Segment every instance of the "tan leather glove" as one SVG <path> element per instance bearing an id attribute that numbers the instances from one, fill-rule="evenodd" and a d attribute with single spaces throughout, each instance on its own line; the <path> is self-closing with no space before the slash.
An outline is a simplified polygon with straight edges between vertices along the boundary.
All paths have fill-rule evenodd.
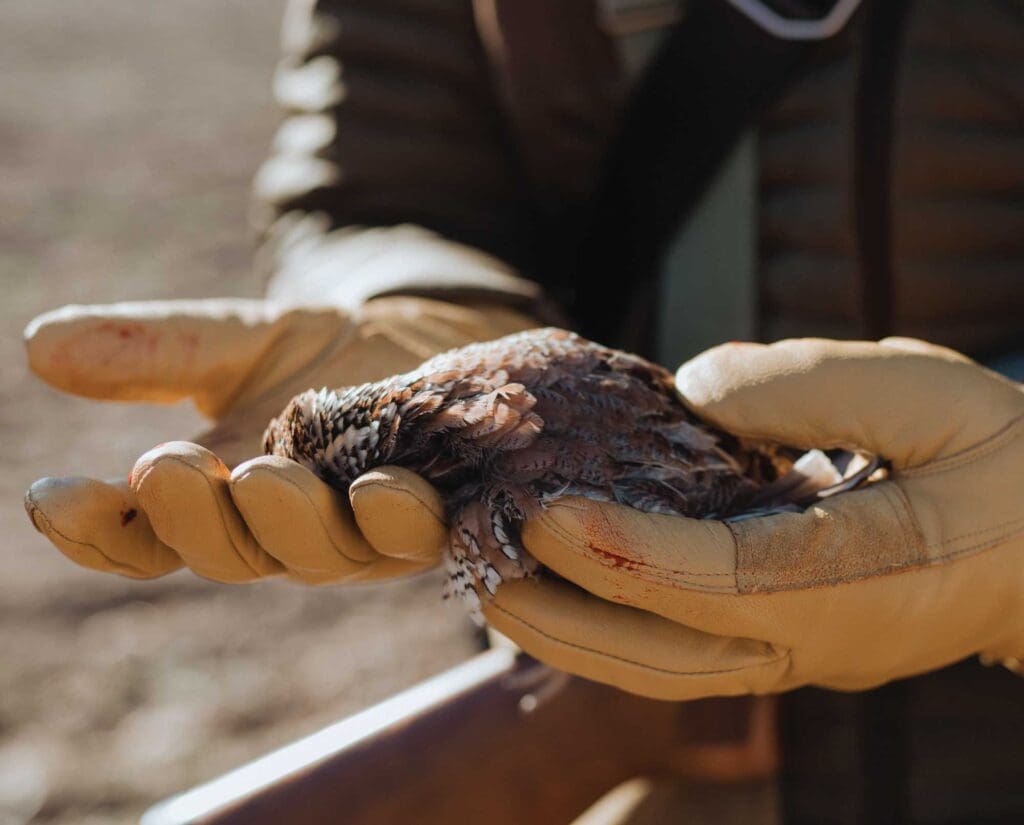
<path id="1" fill-rule="evenodd" d="M 311 387 L 357 384 L 410 369 L 437 352 L 536 325 L 527 315 L 485 300 L 528 297 L 533 287 L 510 273 L 498 261 L 409 226 L 342 235 L 290 262 L 302 275 L 276 278 L 269 300 L 168 301 L 64 308 L 36 318 L 25 331 L 30 367 L 57 389 L 93 398 L 127 401 L 171 402 L 190 397 L 215 426 L 194 442 L 170 442 L 148 452 L 137 461 L 128 482 L 73 478 L 39 480 L 28 492 L 25 505 L 35 526 L 70 559 L 84 566 L 141 578 L 158 576 L 184 565 L 213 580 L 235 582 L 284 573 L 307 582 L 366 580 L 412 572 L 436 563 L 443 536 L 437 524 L 442 508 L 436 493 L 417 478 L 406 484 L 402 473 L 372 476 L 350 491 L 357 510 L 299 464 L 261 455 L 260 439 L 267 423 L 295 393 Z M 435 284 L 479 302 L 473 306 L 412 297 L 371 297 L 371 285 L 385 280 L 387 288 Z M 410 504 L 409 484 L 418 490 Z"/>
<path id="2" fill-rule="evenodd" d="M 857 690 L 942 666 L 979 651 L 1009 663 L 1024 655 L 1024 395 L 1020 387 L 945 349 L 900 338 L 876 344 L 794 339 L 773 345 L 726 345 L 684 364 L 677 375 L 678 387 L 696 413 L 735 434 L 802 447 L 861 449 L 891 460 L 891 479 L 826 500 L 806 511 L 725 523 L 645 514 L 620 506 L 577 499 L 561 500 L 524 528 L 524 544 L 540 561 L 572 583 L 524 580 L 503 585 L 485 614 L 492 625 L 534 655 L 559 668 L 641 694 L 670 699 L 780 691 L 807 684 Z"/>

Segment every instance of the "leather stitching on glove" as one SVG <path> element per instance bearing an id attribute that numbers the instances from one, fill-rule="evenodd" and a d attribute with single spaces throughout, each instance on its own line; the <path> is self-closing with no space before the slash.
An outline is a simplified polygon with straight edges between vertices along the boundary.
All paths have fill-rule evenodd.
<path id="1" fill-rule="evenodd" d="M 1024 434 L 1024 415 L 1021 415 L 987 438 L 970 447 L 944 458 L 899 470 L 894 477 L 921 478 L 941 474 L 950 470 L 967 466 L 999 450 L 1018 437 Z"/>
<path id="2" fill-rule="evenodd" d="M 675 676 L 710 676 L 729 673 L 760 670 L 790 658 L 792 652 L 788 650 L 779 653 L 773 658 L 764 660 L 755 665 L 699 671 L 682 671 L 660 667 L 637 661 L 596 649 L 583 646 L 552 635 L 494 602 L 487 606 L 487 611 L 496 610 L 548 640 L 579 651 L 644 669 L 650 671 Z M 774 651 L 780 650 L 775 644 L 766 643 Z"/>
<path id="3" fill-rule="evenodd" d="M 266 475 L 276 482 L 283 482 L 294 488 L 309 505 L 323 531 L 331 547 L 337 554 L 339 558 L 358 568 L 363 568 L 373 564 L 378 559 L 361 560 L 350 557 L 336 543 L 330 530 L 323 520 L 320 510 L 316 507 L 303 488 L 292 479 L 278 474 L 256 468 L 251 470 L 243 476 L 236 480 L 261 474 Z M 290 568 L 314 573 L 325 572 L 319 568 L 309 568 L 290 565 Z M 267 555 L 272 555 L 265 548 L 264 543 L 260 541 L 253 530 L 253 537 Z M 252 531 L 252 519 L 246 518 L 243 512 L 243 518 Z M 236 505 L 241 512 L 242 508 L 236 500 Z"/>
<path id="4" fill-rule="evenodd" d="M 976 550 L 995 547 L 1007 540 L 1023 533 L 1024 528 L 1004 533 L 992 539 L 988 539 L 978 544 L 956 550 L 944 555 L 935 557 L 934 561 L 941 561 L 955 558 L 963 554 Z M 959 536 L 928 546 L 929 547 L 940 547 L 958 540 L 992 532 L 1011 525 L 1024 525 L 1024 516 L 1010 521 L 1001 523 L 988 528 Z"/>
<path id="5" fill-rule="evenodd" d="M 46 516 L 33 498 L 29 495 L 25 497 L 31 504 L 30 518 L 35 522 L 37 518 L 45 524 L 47 529 L 45 532 L 55 534 L 68 543 L 80 547 L 92 550 L 109 564 L 113 572 L 140 578 L 152 578 L 152 573 L 123 562 L 114 559 L 105 554 L 99 546 L 91 543 L 71 538 L 56 528 L 50 519 Z"/>
<path id="6" fill-rule="evenodd" d="M 443 512 L 438 512 L 435 508 L 432 502 L 422 498 L 406 486 L 389 482 L 382 480 L 375 480 L 361 483 L 359 490 L 365 490 L 379 488 L 399 492 L 413 499 L 427 510 L 441 522 L 445 522 L 445 516 Z"/>

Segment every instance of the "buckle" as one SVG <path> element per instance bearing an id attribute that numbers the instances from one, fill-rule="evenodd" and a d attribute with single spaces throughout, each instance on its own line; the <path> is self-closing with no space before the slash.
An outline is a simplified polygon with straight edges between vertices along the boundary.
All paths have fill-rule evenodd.
<path id="1" fill-rule="evenodd" d="M 781 15 L 764 0 L 727 0 L 730 4 L 763 30 L 779 39 L 800 41 L 825 40 L 840 32 L 860 5 L 861 0 L 835 0 L 830 10 L 817 17 L 789 17 Z"/>

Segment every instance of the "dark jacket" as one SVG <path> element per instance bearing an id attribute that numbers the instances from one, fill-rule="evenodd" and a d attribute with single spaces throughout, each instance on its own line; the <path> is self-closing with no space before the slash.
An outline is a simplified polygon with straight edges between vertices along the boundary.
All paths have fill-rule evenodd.
<path id="1" fill-rule="evenodd" d="M 258 182 L 264 228 L 295 214 L 322 213 L 332 226 L 415 223 L 498 255 L 559 295 L 586 290 L 589 273 L 578 268 L 596 239 L 586 234 L 605 165 L 633 91 L 644 78 L 630 77 L 618 63 L 612 35 L 599 25 L 595 0 L 543 3 L 526 0 L 321 0 L 293 4 L 285 34 L 285 55 L 274 85 L 289 115 Z M 759 328 L 762 339 L 811 334 L 852 337 L 873 333 L 861 293 L 871 281 L 860 247 L 857 181 L 873 172 L 865 136 L 883 126 L 890 141 L 889 211 L 892 309 L 888 333 L 915 335 L 983 357 L 1024 346 L 1024 7 L 1013 0 L 917 0 L 902 17 L 892 57 L 871 45 L 862 9 L 836 47 L 826 51 L 759 120 Z M 872 101 L 890 98 L 891 113 Z"/>

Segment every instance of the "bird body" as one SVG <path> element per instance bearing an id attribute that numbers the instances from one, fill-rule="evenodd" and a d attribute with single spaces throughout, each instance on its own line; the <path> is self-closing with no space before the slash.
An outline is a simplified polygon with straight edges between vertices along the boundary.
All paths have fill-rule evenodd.
<path id="1" fill-rule="evenodd" d="M 519 541 L 522 522 L 559 497 L 578 496 L 621 503 L 643 511 L 697 517 L 725 517 L 742 511 L 778 475 L 775 458 L 699 421 L 685 406 L 668 371 L 637 356 L 607 348 L 557 328 L 532 330 L 442 353 L 411 372 L 355 387 L 301 393 L 267 427 L 265 451 L 297 460 L 340 491 L 364 472 L 385 464 L 400 465 L 422 475 L 442 492 L 450 522 L 449 591 L 468 599 L 475 608 L 505 580 L 531 575 L 539 566 Z"/>

